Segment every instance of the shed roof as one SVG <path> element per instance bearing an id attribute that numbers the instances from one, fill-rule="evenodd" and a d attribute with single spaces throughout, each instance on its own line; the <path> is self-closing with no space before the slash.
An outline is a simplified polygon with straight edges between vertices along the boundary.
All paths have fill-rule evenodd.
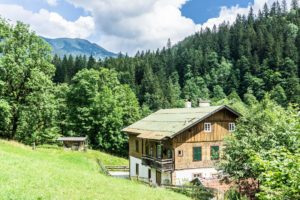
<path id="1" fill-rule="evenodd" d="M 141 138 L 151 139 L 155 140 L 159 140 L 163 139 L 167 137 L 172 138 L 178 134 L 191 127 L 208 117 L 217 112 L 223 109 L 227 109 L 238 116 L 241 115 L 235 111 L 227 106 L 210 106 L 208 107 L 187 108 L 167 109 L 163 109 L 156 112 L 123 129 L 124 132 L 134 133 L 139 134 L 138 137 Z"/>
<path id="2" fill-rule="evenodd" d="M 88 138 L 86 137 L 60 137 L 56 140 L 61 141 L 84 141 Z"/>

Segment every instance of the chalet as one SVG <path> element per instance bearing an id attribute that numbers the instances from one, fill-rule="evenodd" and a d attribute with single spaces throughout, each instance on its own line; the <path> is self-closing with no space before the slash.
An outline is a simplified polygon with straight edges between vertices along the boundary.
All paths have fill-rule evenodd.
<path id="1" fill-rule="evenodd" d="M 190 181 L 196 178 L 211 178 L 217 175 L 217 171 L 215 168 L 216 161 L 219 160 L 223 145 L 224 136 L 235 130 L 235 123 L 240 114 L 227 106 L 210 106 L 209 102 L 205 102 L 201 101 L 198 108 L 191 108 L 190 102 L 186 102 L 186 108 L 170 109 L 166 109 L 160 110 L 123 129 L 129 136 L 129 148 L 130 176 L 148 180 L 159 185 L 166 184 L 180 185 Z"/>
<path id="2" fill-rule="evenodd" d="M 87 137 L 60 137 L 56 140 L 62 143 L 65 149 L 77 150 L 79 151 L 86 150 L 87 142 Z"/>

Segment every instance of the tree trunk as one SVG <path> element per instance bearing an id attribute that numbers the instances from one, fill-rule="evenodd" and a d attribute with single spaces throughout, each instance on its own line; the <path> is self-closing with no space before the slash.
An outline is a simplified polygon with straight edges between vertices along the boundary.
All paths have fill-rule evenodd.
<path id="1" fill-rule="evenodd" d="M 16 134 L 18 126 L 18 119 L 19 121 L 18 113 L 16 112 L 14 112 L 12 120 L 12 127 L 10 137 L 10 139 L 15 139 Z"/>

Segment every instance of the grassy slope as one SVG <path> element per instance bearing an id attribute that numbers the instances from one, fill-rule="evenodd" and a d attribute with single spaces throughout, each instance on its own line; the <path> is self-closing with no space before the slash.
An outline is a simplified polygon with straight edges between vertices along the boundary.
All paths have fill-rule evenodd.
<path id="1" fill-rule="evenodd" d="M 67 152 L 63 150 L 53 149 L 38 149 L 34 151 L 30 148 L 19 144 L 0 140 L 0 199 L 20 199 L 24 200 L 31 199 L 85 199 L 107 199 L 111 200 L 116 199 L 128 199 L 132 200 L 137 199 L 160 199 L 189 199 L 179 194 L 159 188 L 154 189 L 132 181 L 104 176 L 98 172 L 98 167 L 94 159 L 99 158 L 107 165 L 126 165 L 128 160 L 111 156 L 110 155 L 94 151 L 90 151 L 86 153 L 82 152 Z"/>

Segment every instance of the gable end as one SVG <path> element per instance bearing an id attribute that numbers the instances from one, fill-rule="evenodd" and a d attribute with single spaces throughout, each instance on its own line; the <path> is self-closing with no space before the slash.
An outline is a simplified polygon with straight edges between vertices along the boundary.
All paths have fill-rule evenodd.
<path id="1" fill-rule="evenodd" d="M 221 111 L 225 109 L 236 116 L 237 118 L 241 116 L 241 114 L 235 111 L 229 107 L 225 105 L 226 106 L 223 106 L 208 114 L 200 119 L 196 121 L 192 124 L 186 127 L 175 134 L 174 134 L 170 137 L 168 138 L 172 138 L 171 139 L 184 132 L 191 128 L 200 123 L 206 119 Z"/>

